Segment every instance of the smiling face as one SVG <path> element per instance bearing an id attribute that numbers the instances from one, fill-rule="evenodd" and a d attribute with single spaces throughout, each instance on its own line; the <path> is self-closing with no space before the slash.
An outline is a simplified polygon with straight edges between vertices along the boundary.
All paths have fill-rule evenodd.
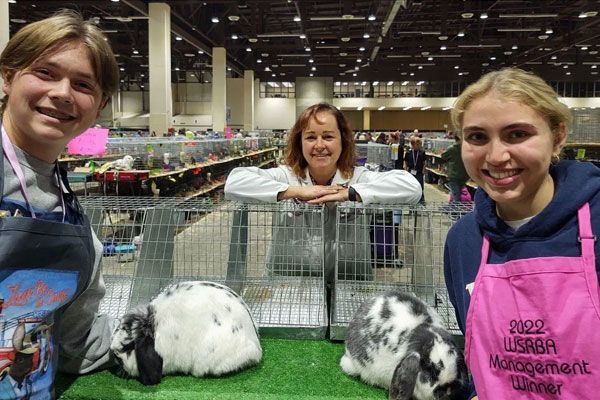
<path id="1" fill-rule="evenodd" d="M 312 176 L 333 176 L 337 168 L 337 163 L 342 151 L 342 143 L 341 134 L 334 115 L 328 112 L 318 112 L 315 117 L 310 119 L 306 128 L 302 133 L 302 152 L 305 159 L 307 161 L 309 170 Z"/>
<path id="2" fill-rule="evenodd" d="M 493 91 L 473 101 L 464 112 L 462 156 L 468 175 L 496 202 L 499 215 L 503 220 L 517 220 L 536 215 L 550 202 L 554 193 L 554 184 L 549 172 L 552 155 L 558 153 L 565 140 L 564 125 L 558 133 L 553 133 L 542 115 L 530 107 L 522 103 L 505 98 Z"/>
<path id="3" fill-rule="evenodd" d="M 3 117 L 3 124 L 13 144 L 30 154 L 42 160 L 53 162 L 69 141 L 91 126 L 97 118 L 105 103 L 102 99 L 102 93 L 93 69 L 89 52 L 82 42 L 72 42 L 38 58 L 28 68 L 12 73 L 3 73 L 4 82 L 3 91 L 9 98 Z"/>

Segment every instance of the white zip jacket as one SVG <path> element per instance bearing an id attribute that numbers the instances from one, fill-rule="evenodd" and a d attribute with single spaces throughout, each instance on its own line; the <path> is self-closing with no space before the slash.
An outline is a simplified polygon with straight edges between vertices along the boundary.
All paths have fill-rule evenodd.
<path id="1" fill-rule="evenodd" d="M 307 169 L 305 173 L 306 178 L 301 178 L 293 174 L 292 169 L 287 166 L 280 166 L 272 169 L 262 169 L 255 167 L 238 167 L 232 170 L 228 176 L 224 189 L 226 199 L 247 202 L 262 202 L 273 203 L 277 202 L 277 194 L 286 190 L 291 186 L 313 186 Z M 421 187 L 417 180 L 409 172 L 402 170 L 393 170 L 385 172 L 371 172 L 364 167 L 359 166 L 354 168 L 354 173 L 351 179 L 344 179 L 338 169 L 333 179 L 332 185 L 339 185 L 346 184 L 353 187 L 360 196 L 364 204 L 380 203 L 415 204 L 419 201 L 421 194 Z"/>

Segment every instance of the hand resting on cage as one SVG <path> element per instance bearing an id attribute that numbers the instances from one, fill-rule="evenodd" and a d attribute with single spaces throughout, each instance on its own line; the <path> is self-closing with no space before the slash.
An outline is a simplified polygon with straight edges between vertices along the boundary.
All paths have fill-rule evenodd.
<path id="1" fill-rule="evenodd" d="M 162 376 L 177 373 L 188 374 L 198 377 L 209 375 L 216 376 L 239 370 L 258 363 L 263 355 L 258 334 L 258 326 L 254 321 L 247 306 L 240 296 L 227 287 L 213 282 L 197 281 L 176 283 L 168 287 L 148 304 L 137 307 L 122 317 L 121 321 L 113 336 L 111 349 L 126 375 L 137 378 L 143 385 L 152 385 L 160 382 Z"/>
<path id="2" fill-rule="evenodd" d="M 349 189 L 346 186 L 338 185 L 325 186 L 319 185 L 313 186 L 290 186 L 286 191 L 278 193 L 278 200 L 296 199 L 298 200 L 305 201 L 310 204 L 319 204 L 331 202 L 343 202 L 348 200 L 348 193 Z M 360 197 L 357 192 L 357 201 L 361 201 Z"/>
<path id="3" fill-rule="evenodd" d="M 365 301 L 359 308 L 348 326 L 345 353 L 340 362 L 341 369 L 350 376 L 358 376 L 367 383 L 389 389 L 389 400 L 466 399 L 469 394 L 467 371 L 463 355 L 443 326 L 441 319 L 433 309 L 415 296 L 396 290 L 391 290 Z"/>

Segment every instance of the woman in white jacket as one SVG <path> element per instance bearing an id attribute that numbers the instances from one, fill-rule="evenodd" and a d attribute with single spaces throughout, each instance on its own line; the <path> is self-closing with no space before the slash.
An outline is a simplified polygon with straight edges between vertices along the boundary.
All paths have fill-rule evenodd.
<path id="1" fill-rule="evenodd" d="M 418 202 L 421 196 L 421 188 L 417 180 L 407 172 L 402 170 L 393 170 L 386 172 L 374 172 L 360 166 L 355 166 L 356 151 L 353 134 L 343 114 L 335 107 L 326 103 L 320 103 L 309 107 L 303 111 L 290 131 L 285 156 L 285 165 L 269 169 L 260 169 L 256 167 L 237 167 L 230 172 L 225 185 L 225 195 L 227 199 L 245 202 L 276 202 L 282 200 L 294 199 L 313 204 L 325 204 L 327 211 L 324 230 L 326 236 L 318 241 L 323 240 L 325 245 L 325 265 L 327 280 L 331 281 L 333 277 L 335 254 L 335 202 L 356 201 L 366 204 L 379 203 L 403 203 L 414 204 Z M 343 271 L 346 277 L 354 276 L 355 279 L 368 279 L 371 273 L 369 268 L 362 271 Z"/>

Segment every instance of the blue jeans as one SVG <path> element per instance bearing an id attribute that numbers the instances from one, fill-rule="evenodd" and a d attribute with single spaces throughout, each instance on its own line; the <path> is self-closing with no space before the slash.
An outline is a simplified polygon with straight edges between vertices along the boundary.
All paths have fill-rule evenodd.
<path id="1" fill-rule="evenodd" d="M 457 202 L 457 203 L 461 202 L 461 193 L 463 185 L 462 183 L 455 181 L 448 181 L 448 185 L 452 194 L 454 199 L 453 202 Z"/>

